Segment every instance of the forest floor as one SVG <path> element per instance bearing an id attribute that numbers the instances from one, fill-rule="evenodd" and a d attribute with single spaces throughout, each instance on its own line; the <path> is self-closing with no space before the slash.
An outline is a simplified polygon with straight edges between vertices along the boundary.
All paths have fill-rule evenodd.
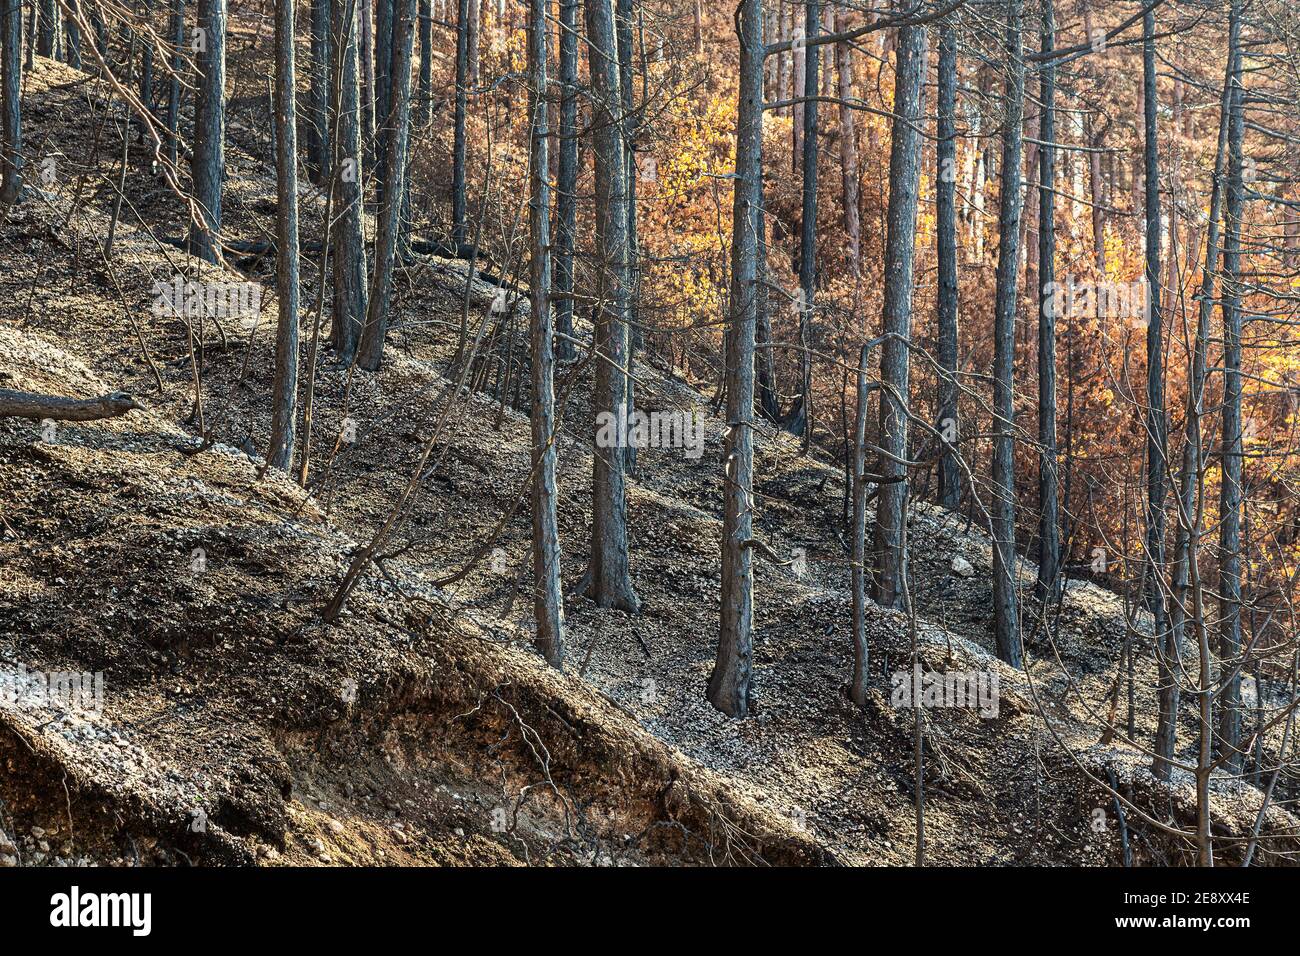
<path id="1" fill-rule="evenodd" d="M 0 385 L 86 397 L 122 388 L 147 407 L 118 420 L 80 425 L 0 420 L 0 669 L 104 673 L 103 712 L 0 704 L 0 858 L 27 864 L 108 863 L 411 864 L 622 863 L 910 864 L 916 840 L 913 710 L 890 705 L 891 675 L 911 667 L 910 616 L 869 605 L 873 698 L 865 710 L 848 703 L 850 592 L 841 471 L 800 451 L 798 440 L 761 424 L 756 439 L 756 533 L 781 560 L 756 562 L 755 712 L 744 721 L 724 718 L 703 697 L 717 636 L 722 423 L 706 397 L 667 365 L 636 364 L 642 409 L 694 411 L 706 419 L 704 455 L 644 449 L 629 487 L 630 542 L 640 615 L 604 610 L 579 597 L 568 601 L 568 669 L 557 675 L 531 649 L 527 507 L 516 508 L 529 471 L 528 417 L 480 392 L 460 396 L 450 431 L 439 442 L 400 551 L 364 578 L 337 625 L 319 618 L 353 552 L 383 521 L 410 478 L 443 404 L 466 293 L 465 263 L 422 257 L 401 275 L 387 360 L 381 373 L 344 372 L 324 361 L 317 373 L 311 492 L 264 468 L 275 320 L 273 262 L 255 259 L 201 272 L 205 280 L 264 282 L 262 323 L 203 329 L 203 443 L 195 414 L 189 329 L 182 319 L 154 314 L 154 283 L 199 267 L 162 238 L 184 234 L 180 205 L 135 143 L 111 262 L 101 254 L 113 206 L 119 134 L 95 129 L 106 91 L 66 66 L 39 60 L 26 89 L 28 140 L 69 170 L 13 211 L 0 236 Z M 1157 785 L 1141 750 L 1105 732 L 1127 627 L 1122 599 L 1093 583 L 1073 581 L 1062 604 L 1057 640 L 1030 639 L 1027 669 L 1009 669 L 991 656 L 991 549 L 977 522 L 921 504 L 909 515 L 916 642 L 926 670 L 997 674 L 997 715 L 964 708 L 928 710 L 924 795 L 927 862 L 943 864 L 1120 864 L 1125 838 L 1137 863 L 1189 862 L 1190 843 L 1165 831 L 1194 825 L 1191 775 Z M 590 517 L 591 368 L 573 366 L 558 448 L 565 591 L 583 575 Z M 226 237 L 253 241 L 274 232 L 274 177 L 252 151 L 265 149 L 235 103 L 226 168 Z M 1255 822 L 1260 790 L 1226 779 L 1215 783 L 1215 824 L 1228 857 Z M 1266 863 L 1295 852 L 1295 818 L 1273 807 L 1264 822 Z M 496 289 L 480 281 L 468 290 L 472 324 L 487 312 Z M 1134 685 L 1149 700 L 1155 668 L 1139 654 Z M 1104 782 L 1112 776 L 1129 805 L 1122 828 Z M 304 308 L 315 308 L 316 265 L 304 259 Z M 1028 633 L 1033 632 L 1032 566 L 1023 567 Z M 321 210 L 304 186 L 304 238 Z M 1155 728 L 1140 706 L 1134 736 L 1145 745 Z M 1195 740 L 1189 709 L 1180 741 Z"/>

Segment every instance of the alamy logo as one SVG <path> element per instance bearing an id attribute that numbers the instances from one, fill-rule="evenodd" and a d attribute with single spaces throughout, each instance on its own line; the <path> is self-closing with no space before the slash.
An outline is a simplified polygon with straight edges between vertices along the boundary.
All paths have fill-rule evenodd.
<path id="1" fill-rule="evenodd" d="M 1121 319 L 1135 325 L 1144 324 L 1150 320 L 1150 299 L 1147 283 L 1144 279 L 1130 282 L 1076 282 L 1073 277 L 1067 277 L 1066 282 L 1053 282 L 1043 285 L 1044 309 L 1050 317 L 1059 319 L 1102 318 Z"/>
<path id="2" fill-rule="evenodd" d="M 153 286 L 154 301 L 152 307 L 154 314 L 160 317 L 181 317 L 194 318 L 202 316 L 225 319 L 239 319 L 246 327 L 255 327 L 261 312 L 263 290 L 258 282 L 203 282 L 187 281 L 180 275 L 174 275 L 171 281 L 155 280 Z"/>
<path id="3" fill-rule="evenodd" d="M 56 708 L 99 714 L 103 713 L 104 697 L 104 672 L 54 672 L 30 671 L 20 663 L 15 671 L 0 670 L 0 705 L 20 709 Z"/>
<path id="4" fill-rule="evenodd" d="M 629 414 L 624 406 L 615 411 L 602 411 L 596 415 L 596 445 L 604 449 L 619 448 L 654 449 L 685 448 L 687 458 L 695 460 L 702 456 L 704 448 L 704 421 L 696 412 L 670 411 L 654 411 L 647 413 L 637 408 Z"/>
<path id="5" fill-rule="evenodd" d="M 50 925 L 57 928 L 98 927 L 127 927 L 132 929 L 134 936 L 141 937 L 151 935 L 151 893 L 81 893 L 78 886 L 73 885 L 68 893 L 57 893 L 51 897 Z"/>
<path id="6" fill-rule="evenodd" d="M 891 705 L 896 708 L 925 708 L 974 709 L 985 719 L 997 718 L 999 712 L 999 679 L 996 671 L 952 671 L 948 672 L 922 671 L 919 665 L 912 672 L 900 671 L 892 675 Z"/>

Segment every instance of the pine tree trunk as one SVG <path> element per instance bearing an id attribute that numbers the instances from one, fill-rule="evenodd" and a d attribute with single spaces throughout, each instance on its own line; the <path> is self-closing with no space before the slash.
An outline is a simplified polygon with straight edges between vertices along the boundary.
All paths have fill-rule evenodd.
<path id="1" fill-rule="evenodd" d="M 812 363 L 811 356 L 817 270 L 817 239 L 818 133 L 819 113 L 817 99 L 811 99 L 800 107 L 795 119 L 801 126 L 801 134 L 797 140 L 801 153 L 802 183 L 799 255 L 799 345 L 801 393 L 789 425 L 790 432 L 803 436 L 805 450 L 809 445 L 813 426 Z M 801 47 L 802 86 L 796 89 L 797 96 L 816 97 L 821 46 Z M 820 35 L 820 0 L 806 0 L 803 36 L 811 41 Z"/>
<path id="2" fill-rule="evenodd" d="M 23 141 L 21 104 L 22 8 L 19 0 L 3 0 L 7 4 L 0 19 L 0 40 L 3 44 L 0 89 L 3 95 L 3 153 L 0 157 L 2 176 L 0 180 L 0 201 L 7 206 L 19 202 L 22 196 Z"/>
<path id="3" fill-rule="evenodd" d="M 154 54 L 152 36 L 146 33 L 143 42 L 143 49 L 141 58 L 140 97 L 145 108 L 152 111 L 154 107 Z M 152 27 L 153 0 L 144 0 L 143 7 L 144 19 L 147 26 Z"/>
<path id="4" fill-rule="evenodd" d="M 579 0 L 559 0 L 560 33 L 559 42 L 559 74 L 560 94 L 556 210 L 554 266 L 555 291 L 559 295 L 555 305 L 555 326 L 559 336 L 557 344 L 558 356 L 561 361 L 571 361 L 575 356 L 574 344 L 569 339 L 573 333 L 572 319 L 574 311 L 571 295 L 574 288 L 573 260 L 577 225 L 578 133 L 577 123 L 578 93 Z"/>
<path id="5" fill-rule="evenodd" d="M 431 0 L 419 0 L 420 19 L 419 30 L 420 61 L 419 68 L 419 109 L 417 116 L 416 125 L 421 128 L 427 128 L 433 121 L 433 20 Z"/>
<path id="6" fill-rule="evenodd" d="M 721 581 L 721 614 L 718 652 L 708 685 L 708 699 L 718 709 L 731 717 L 745 717 L 749 713 L 752 675 L 753 607 L 752 529 L 754 358 L 758 271 L 756 246 L 762 200 L 762 142 L 764 46 L 762 0 L 741 0 L 736 19 L 740 50 L 736 159 L 731 256 L 731 327 L 727 342 L 726 369 L 727 430 L 724 451 L 724 506 Z"/>
<path id="7" fill-rule="evenodd" d="M 885 607 L 904 608 L 907 555 L 903 546 L 909 485 L 907 478 L 909 390 L 909 368 L 914 265 L 924 113 L 924 82 L 926 73 L 928 37 L 924 25 L 900 27 L 892 124 L 882 320 L 882 333 L 890 337 L 882 345 L 879 443 L 885 454 L 880 457 L 879 474 L 887 480 L 879 487 L 873 542 L 876 575 L 873 589 L 876 602 Z"/>
<path id="8" fill-rule="evenodd" d="M 1021 667 L 1022 655 L 1018 616 L 1013 448 L 1014 440 L 1014 374 L 1015 324 L 1018 287 L 1018 245 L 1022 210 L 1021 175 L 1023 133 L 1025 68 L 1022 41 L 1023 0 L 1009 0 L 1006 42 L 1007 78 L 1005 92 L 999 221 L 999 246 L 996 279 L 994 327 L 994 450 L 992 466 L 993 490 L 992 510 L 994 621 L 995 641 L 999 658 L 1015 667 Z"/>
<path id="9" fill-rule="evenodd" d="M 763 184 L 760 180 L 759 191 L 759 209 L 757 215 L 756 262 L 756 354 L 755 359 L 756 367 L 758 406 L 760 412 L 765 418 L 774 423 L 780 421 L 780 405 L 776 387 L 775 352 L 772 346 L 768 265 L 768 228 Z"/>
<path id="10" fill-rule="evenodd" d="M 635 352 L 639 340 L 638 325 L 640 318 L 640 255 L 638 234 L 637 196 L 636 129 L 633 62 L 634 44 L 634 0 L 616 0 L 616 33 L 620 73 L 622 130 L 624 147 L 628 242 L 628 306 L 627 310 L 628 334 L 626 393 L 624 404 L 627 414 L 632 415 L 635 408 Z M 629 473 L 635 472 L 637 456 L 636 446 L 630 443 L 625 450 L 626 466 Z"/>
<path id="11" fill-rule="evenodd" d="M 339 62 L 331 67 L 331 102 L 337 104 L 338 114 L 333 118 L 331 140 L 335 218 L 333 223 L 332 250 L 334 296 L 332 312 L 331 341 L 339 363 L 346 366 L 353 362 L 367 311 L 367 270 L 363 229 L 362 152 L 360 129 L 357 0 L 335 0 L 332 10 L 332 30 Z"/>
<path id="12" fill-rule="evenodd" d="M 1147 585 L 1144 600 L 1153 619 L 1153 631 L 1157 644 L 1166 642 L 1167 616 L 1163 575 L 1165 548 L 1165 513 L 1167 454 L 1167 420 L 1164 389 L 1164 343 L 1161 307 L 1161 218 L 1159 198 L 1158 151 L 1157 127 L 1159 107 L 1157 103 L 1154 13 L 1149 9 L 1143 17 L 1143 65 L 1145 269 L 1147 324 L 1146 357 L 1147 361 L 1146 415 L 1147 493 L 1145 515 L 1145 574 Z"/>
<path id="13" fill-rule="evenodd" d="M 179 143 L 178 126 L 182 92 L 181 79 L 184 67 L 185 23 L 185 0 L 173 0 L 170 15 L 168 34 L 173 45 L 173 51 L 170 62 L 170 75 L 168 79 L 168 96 L 165 119 L 167 134 L 168 159 L 174 166 L 179 160 Z"/>
<path id="14" fill-rule="evenodd" d="M 69 15 L 65 22 L 67 37 L 67 62 L 75 69 L 81 70 L 83 66 L 81 51 L 81 39 L 80 26 L 77 19 L 78 9 L 78 0 L 67 0 Z"/>
<path id="15" fill-rule="evenodd" d="M 469 0 L 468 18 L 466 30 L 467 52 L 467 79 L 469 88 L 475 88 L 479 85 L 480 77 L 481 15 L 482 11 L 480 0 Z"/>
<path id="16" fill-rule="evenodd" d="M 329 181 L 331 143 L 329 143 L 330 115 L 334 105 L 330 102 L 330 91 L 334 82 L 330 72 L 333 61 L 331 27 L 332 19 L 331 0 L 311 0 L 310 15 L 311 47 L 311 71 L 308 95 L 305 145 L 306 167 L 316 183 L 323 185 Z M 341 4 L 353 0 L 335 0 Z"/>
<path id="17" fill-rule="evenodd" d="M 466 155 L 467 150 L 466 129 L 469 81 L 468 50 L 468 38 L 470 9 L 474 4 L 474 0 L 458 0 L 456 44 L 454 123 L 453 140 L 452 229 L 453 243 L 459 247 L 467 242 Z"/>
<path id="18" fill-rule="evenodd" d="M 1091 130 L 1093 121 L 1090 114 L 1084 118 L 1089 130 L 1088 142 L 1093 151 L 1089 155 L 1089 175 L 1094 263 L 1099 276 L 1105 275 L 1105 200 L 1103 188 L 1100 152 L 1102 137 Z"/>
<path id="19" fill-rule="evenodd" d="M 1043 142 L 1039 152 L 1038 283 L 1036 294 L 1039 315 L 1038 330 L 1039 504 L 1038 592 L 1045 601 L 1056 597 L 1060 581 L 1060 534 L 1058 488 L 1057 431 L 1056 318 L 1054 296 L 1056 290 L 1055 263 L 1056 244 L 1055 221 L 1055 97 L 1056 83 L 1055 60 L 1046 59 L 1040 69 L 1040 137 Z M 1053 0 L 1043 0 L 1042 14 L 1041 49 L 1044 54 L 1052 54 L 1055 46 L 1055 24 Z"/>
<path id="20" fill-rule="evenodd" d="M 844 226 L 849 242 L 849 253 L 855 275 L 861 273 L 861 238 L 859 174 L 860 174 L 855 111 L 849 104 L 853 96 L 854 73 L 853 68 L 853 47 L 846 42 L 838 45 L 838 95 L 842 102 L 839 107 L 842 195 L 844 211 Z M 847 14 L 842 10 L 838 17 L 839 30 L 847 27 Z"/>
<path id="21" fill-rule="evenodd" d="M 381 166 L 386 153 L 382 141 L 382 128 L 389 111 L 388 89 L 391 82 L 388 70 L 391 57 L 394 0 L 343 0 L 359 3 L 359 62 L 362 142 L 368 151 L 367 157 L 375 166 Z M 382 189 L 384 177 L 381 169 L 377 184 Z"/>
<path id="22" fill-rule="evenodd" d="M 224 173 L 226 0 L 198 0 L 197 23 L 206 47 L 197 57 L 197 82 L 192 169 L 193 193 L 202 224 L 191 223 L 190 247 L 193 254 L 214 263 L 218 261 L 221 220 L 222 183 Z"/>
<path id="23" fill-rule="evenodd" d="M 44 57 L 53 57 L 55 52 L 55 27 L 57 15 L 57 0 L 36 0 L 35 10 L 37 17 L 37 23 L 35 49 L 37 54 Z"/>
<path id="24" fill-rule="evenodd" d="M 587 41 L 593 92 L 593 148 L 595 156 L 595 205 L 597 216 L 597 246 L 601 256 L 596 323 L 597 368 L 594 399 L 597 412 L 610 413 L 621 422 L 626 420 L 628 329 L 626 322 L 629 290 L 628 273 L 627 167 L 619 121 L 622 101 L 613 0 L 588 0 L 586 7 Z M 590 561 L 582 591 L 598 605 L 636 613 L 640 606 L 631 581 L 628 551 L 625 456 L 621 447 L 600 447 L 598 423 L 593 451 L 593 514 Z"/>
<path id="25" fill-rule="evenodd" d="M 408 142 L 410 126 L 411 66 L 416 14 L 415 0 L 397 0 L 392 12 L 391 69 L 384 67 L 394 81 L 387 91 L 391 107 L 384 121 L 386 153 L 382 167 L 387 177 L 384 190 L 375 245 L 375 263 L 366 324 L 358 354 L 358 362 L 363 369 L 377 371 L 382 363 L 389 313 L 407 171 Z M 378 0 L 382 6 L 388 0 Z"/>
<path id="26" fill-rule="evenodd" d="M 277 159 L 277 271 L 278 317 L 271 431 L 267 459 L 269 465 L 288 471 L 291 465 L 294 451 L 298 362 L 299 252 L 296 161 L 297 139 L 296 135 L 295 0 L 276 0 L 275 45 L 276 62 L 275 97 Z"/>
<path id="27" fill-rule="evenodd" d="M 1177 722 L 1181 693 L 1179 678 L 1188 625 L 1203 627 L 1204 622 L 1188 621 L 1186 611 L 1189 606 L 1193 563 L 1200 548 L 1202 502 L 1198 502 L 1204 458 L 1202 432 L 1211 320 L 1215 297 L 1215 280 L 1220 250 L 1220 219 L 1224 205 L 1226 159 L 1238 57 L 1239 19 L 1235 2 L 1231 8 L 1228 41 L 1229 57 L 1220 102 L 1220 121 L 1205 238 L 1205 256 L 1198 302 L 1198 317 L 1186 403 L 1186 426 L 1177 500 L 1178 526 L 1175 541 L 1175 571 L 1167 641 L 1156 644 L 1159 677 L 1157 725 L 1152 772 L 1158 780 L 1169 780 L 1177 746 Z"/>
<path id="28" fill-rule="evenodd" d="M 1219 658 L 1223 681 L 1218 733 L 1219 752 L 1225 771 L 1234 775 L 1242 770 L 1241 737 L 1242 730 L 1240 657 L 1242 650 L 1241 607 L 1241 514 L 1243 503 L 1242 314 L 1240 290 L 1242 218 L 1244 210 L 1243 147 L 1244 129 L 1243 82 L 1239 61 L 1237 74 L 1233 80 L 1233 95 L 1228 144 L 1228 186 L 1225 212 L 1222 297 L 1224 386 L 1221 422 L 1221 467 L 1219 557 Z"/>
<path id="29" fill-rule="evenodd" d="M 532 498 L 535 644 L 549 664 L 562 669 L 564 657 L 564 611 L 560 571 L 561 553 L 556 513 L 557 507 L 554 389 L 554 370 L 552 314 L 549 296 L 551 280 L 550 223 L 548 70 L 547 55 L 547 0 L 529 0 L 528 55 L 530 80 L 531 151 L 530 156 L 530 236 L 531 378 L 532 398 L 531 421 L 533 473 Z"/>
<path id="30" fill-rule="evenodd" d="M 804 22 L 800 22 L 796 4 L 796 0 L 792 0 L 791 22 L 792 26 L 791 36 L 795 43 L 792 53 L 792 73 L 794 106 L 792 112 L 792 170 L 798 173 L 803 154 L 803 137 L 805 129 L 804 113 L 805 105 L 802 101 L 806 94 L 806 47 L 803 41 L 806 39 L 806 8 Z"/>
<path id="31" fill-rule="evenodd" d="M 941 373 L 938 384 L 937 428 L 943 441 L 938 469 L 939 501 L 943 507 L 955 511 L 961 499 L 961 474 L 957 448 L 946 443 L 958 439 L 959 391 L 957 380 L 959 312 L 956 220 L 956 132 L 957 44 L 954 26 L 946 19 L 940 29 L 938 72 L 938 104 L 936 153 L 937 167 L 935 185 L 936 207 L 938 361 Z"/>
<path id="32" fill-rule="evenodd" d="M 870 346 L 864 344 L 861 349 L 857 372 L 857 400 L 852 458 L 852 602 L 852 631 L 854 658 L 849 698 L 859 707 L 866 706 L 869 683 L 869 652 L 866 623 L 868 557 L 866 544 L 867 522 L 866 431 L 868 412 L 869 390 L 868 384 Z"/>

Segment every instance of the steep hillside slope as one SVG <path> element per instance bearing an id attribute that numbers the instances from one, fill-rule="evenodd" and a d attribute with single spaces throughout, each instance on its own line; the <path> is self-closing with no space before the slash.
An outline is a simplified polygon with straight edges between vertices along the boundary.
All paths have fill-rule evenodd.
<path id="1" fill-rule="evenodd" d="M 843 696 L 850 664 L 848 575 L 840 473 L 766 426 L 758 432 L 758 532 L 777 561 L 759 562 L 756 715 L 728 721 L 703 700 L 716 634 L 722 423 L 701 394 L 666 367 L 636 366 L 643 408 L 694 411 L 706 419 L 704 455 L 645 450 L 629 492 L 634 577 L 644 609 L 634 617 L 571 600 L 568 671 L 555 674 L 529 648 L 526 508 L 518 506 L 529 468 L 527 416 L 482 394 L 451 396 L 448 378 L 467 289 L 463 263 L 422 256 L 402 277 L 388 362 L 379 374 L 319 368 L 309 491 L 260 467 L 267 432 L 275 288 L 262 259 L 203 278 L 267 281 L 262 324 L 193 327 L 154 312 L 154 282 L 199 273 L 164 237 L 181 234 L 180 205 L 147 173 L 147 154 L 135 149 L 112 262 L 100 252 L 114 197 L 84 104 L 102 93 L 67 67 L 41 62 L 29 81 L 33 138 L 74 171 L 90 169 L 78 208 L 78 176 L 69 174 L 16 209 L 0 236 L 8 269 L 0 277 L 0 381 L 7 387 L 82 396 L 127 389 L 146 409 L 110 422 L 43 429 L 37 422 L 0 421 L 0 662 L 9 669 L 104 672 L 103 714 L 0 705 L 0 825 L 20 862 L 219 863 L 910 863 L 915 839 L 914 711 L 890 706 L 891 675 L 910 666 L 912 620 L 874 607 L 869 622 L 877 691 L 862 713 Z M 1158 788 L 1135 749 L 1097 743 L 1126 626 L 1120 600 L 1092 584 L 1075 584 L 1066 599 L 1059 647 L 1037 642 L 1028 672 L 1010 670 L 989 655 L 988 538 L 964 519 L 919 505 L 911 517 L 919 656 L 928 669 L 995 672 L 1001 689 L 996 715 L 961 709 L 929 712 L 925 799 L 928 859 L 942 863 L 1118 863 L 1122 838 L 1109 793 L 1096 783 L 1113 772 L 1121 790 L 1156 821 L 1187 828 L 1193 799 L 1187 779 Z M 559 449 L 565 586 L 582 576 L 590 506 L 590 369 L 573 365 Z M 454 423 L 425 474 L 409 533 L 359 587 L 338 625 L 319 619 L 353 550 L 385 519 L 449 399 Z M 254 240 L 270 231 L 275 192 L 266 170 L 243 150 L 236 126 L 227 170 L 231 238 Z M 1248 832 L 1259 791 L 1226 783 L 1215 800 L 1223 834 Z M 1182 845 L 1153 824 L 1127 821 L 1138 861 L 1178 862 Z M 468 291 L 472 322 L 484 316 L 495 290 L 481 281 Z M 1295 828 L 1292 817 L 1272 810 L 1264 832 Z M 306 307 L 314 308 L 315 266 L 305 261 Z M 201 354 L 202 430 L 192 379 Z M 319 213 L 304 187 L 305 222 Z"/>

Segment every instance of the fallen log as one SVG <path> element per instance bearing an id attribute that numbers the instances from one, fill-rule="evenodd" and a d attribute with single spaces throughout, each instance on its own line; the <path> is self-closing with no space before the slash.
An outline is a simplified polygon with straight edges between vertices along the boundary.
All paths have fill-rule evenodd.
<path id="1" fill-rule="evenodd" d="M 503 276 L 482 267 L 484 260 L 472 244 L 451 244 L 442 242 L 413 239 L 409 244 L 409 249 L 413 254 L 465 261 L 476 260 L 474 275 L 478 281 L 506 291 L 525 299 L 529 296 L 527 290 L 506 280 Z M 259 260 L 273 258 L 276 253 L 275 242 L 263 240 L 222 240 L 221 247 L 223 251 L 237 257 L 236 266 L 246 271 L 251 270 Z M 300 256 L 319 256 L 324 249 L 320 241 L 301 241 L 299 247 Z M 160 242 L 182 249 L 187 248 L 187 240 L 177 236 L 159 235 Z"/>
<path id="2" fill-rule="evenodd" d="M 118 417 L 132 410 L 143 409 L 128 393 L 114 392 L 97 398 L 81 399 L 25 392 L 0 388 L 0 418 L 15 417 L 39 420 L 48 419 L 58 421 L 88 421 Z"/>

